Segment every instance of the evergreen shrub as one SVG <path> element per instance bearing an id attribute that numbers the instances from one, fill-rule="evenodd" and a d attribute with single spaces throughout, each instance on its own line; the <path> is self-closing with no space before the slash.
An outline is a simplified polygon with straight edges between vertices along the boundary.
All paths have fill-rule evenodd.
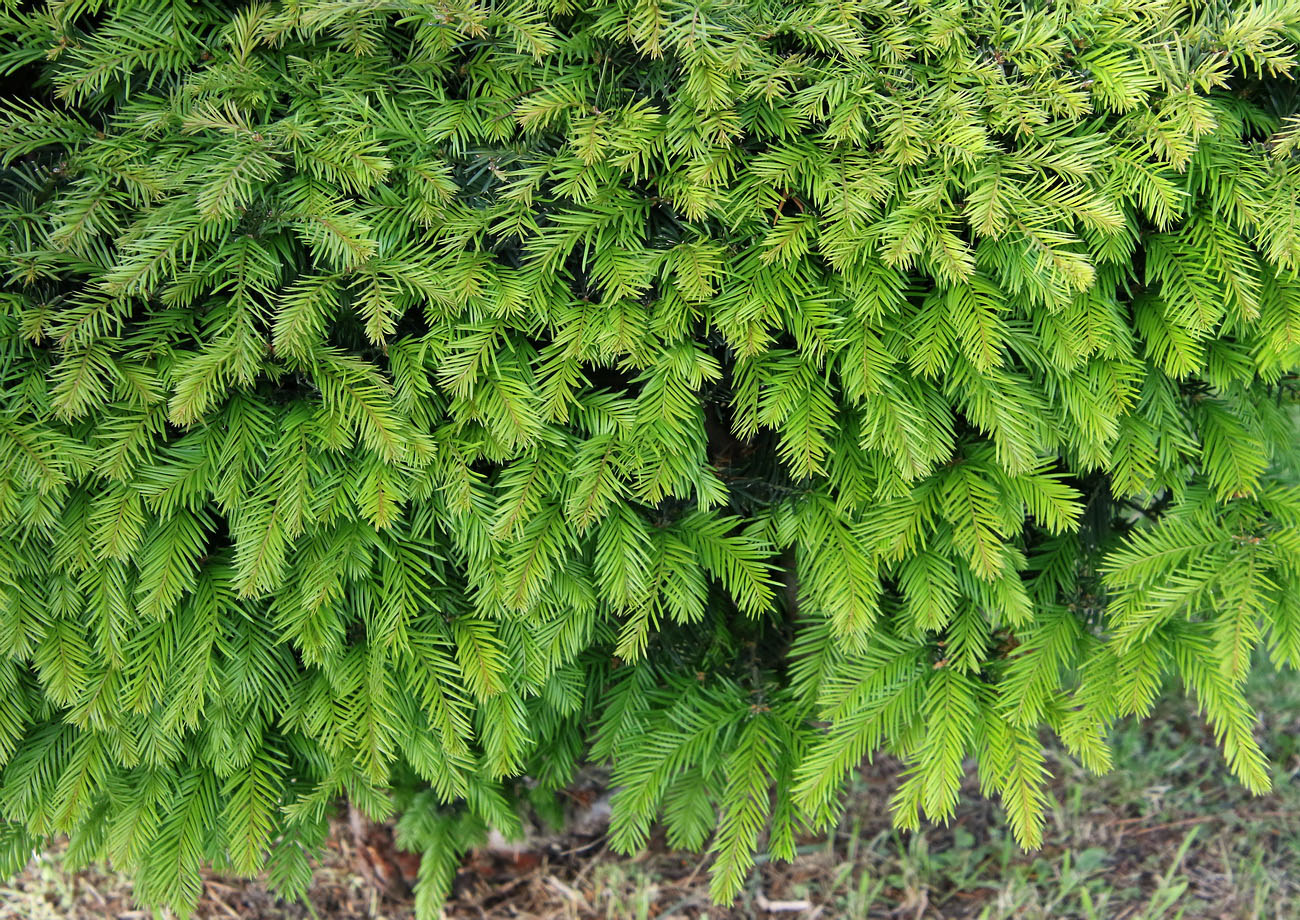
<path id="1" fill-rule="evenodd" d="M 761 851 L 779 859 L 836 820 L 845 784 L 865 757 L 888 753 L 904 765 L 893 813 L 903 828 L 951 816 L 969 765 L 1024 847 L 1039 844 L 1049 788 L 1044 744 L 1058 744 L 1092 770 L 1109 768 L 1108 727 L 1147 712 L 1169 675 L 1197 699 L 1239 780 L 1259 791 L 1271 782 L 1244 684 L 1254 663 L 1300 666 L 1300 511 L 1295 414 L 1300 349 L 1300 131 L 1295 82 L 1300 0 L 64 0 L 0 3 L 3 292 L 0 302 L 0 846 L 9 872 L 51 835 L 67 834 L 72 860 L 107 859 L 136 873 L 141 899 L 191 909 L 207 863 L 301 892 L 340 797 L 376 819 L 395 814 L 401 844 L 421 853 L 419 912 L 434 917 L 464 850 L 529 813 L 559 814 L 560 791 L 589 763 L 609 767 L 614 848 L 633 852 L 661 824 L 672 847 L 709 849 L 715 898 L 734 897 Z"/>

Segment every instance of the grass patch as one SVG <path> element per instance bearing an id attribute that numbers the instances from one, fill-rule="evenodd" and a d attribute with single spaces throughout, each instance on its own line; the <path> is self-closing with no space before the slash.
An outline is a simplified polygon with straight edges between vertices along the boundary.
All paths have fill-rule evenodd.
<path id="1" fill-rule="evenodd" d="M 1054 798 L 1041 851 L 1024 854 L 1011 838 L 997 804 L 977 798 L 973 778 L 963 805 L 950 825 L 903 834 L 889 825 L 888 800 L 896 784 L 897 765 L 883 761 L 863 771 L 836 833 L 804 843 L 793 865 L 760 863 L 734 908 L 710 908 L 704 861 L 655 846 L 635 860 L 612 856 L 597 837 L 540 838 L 513 858 L 481 853 L 463 868 L 446 918 L 571 918 L 575 920 L 648 920 L 769 917 L 799 920 L 1212 920 L 1294 920 L 1300 916 L 1300 677 L 1268 672 L 1253 677 L 1249 692 L 1263 718 L 1259 737 L 1274 764 L 1274 789 L 1269 795 L 1253 797 L 1231 779 L 1205 725 L 1187 701 L 1171 694 L 1144 723 L 1125 723 L 1114 734 L 1116 771 L 1098 778 L 1059 755 L 1052 760 Z M 259 884 L 209 877 L 200 916 L 246 920 L 410 920 L 410 900 L 400 892 L 378 892 L 357 869 L 359 854 L 342 832 L 322 859 L 308 905 L 280 903 Z M 130 881 L 106 871 L 67 872 L 57 850 L 40 858 L 0 893 L 0 920 L 150 920 L 130 904 Z"/>

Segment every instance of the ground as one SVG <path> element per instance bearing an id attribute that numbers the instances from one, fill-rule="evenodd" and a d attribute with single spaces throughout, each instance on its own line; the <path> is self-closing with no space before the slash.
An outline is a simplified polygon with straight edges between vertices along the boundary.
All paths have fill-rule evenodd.
<path id="1" fill-rule="evenodd" d="M 1172 695 L 1147 722 L 1118 729 L 1115 773 L 1093 778 L 1062 756 L 1053 757 L 1055 801 L 1041 851 L 1023 854 L 1010 839 L 998 808 L 970 791 L 952 824 L 911 834 L 892 830 L 887 807 L 897 765 L 881 761 L 863 770 L 840 828 L 830 838 L 809 842 L 792 865 L 761 864 L 737 905 L 729 909 L 708 907 L 706 862 L 699 857 L 673 854 L 659 844 L 635 859 L 610 854 L 599 834 L 548 838 L 510 858 L 484 852 L 467 860 L 445 912 L 446 919 L 658 920 L 711 918 L 965 920 L 1291 920 L 1300 919 L 1300 676 L 1288 673 L 1254 680 L 1252 695 L 1262 715 L 1260 737 L 1275 764 L 1274 792 L 1254 798 L 1230 779 L 1209 733 L 1190 704 Z M 363 829 L 359 837 L 344 820 L 321 863 L 307 904 L 283 904 L 259 884 L 209 876 L 199 915 L 206 920 L 410 920 L 413 916 L 403 881 L 415 862 L 391 851 L 384 827 Z M 56 847 L 0 891 L 0 920 L 152 920 L 131 903 L 129 881 L 106 870 L 64 871 Z"/>

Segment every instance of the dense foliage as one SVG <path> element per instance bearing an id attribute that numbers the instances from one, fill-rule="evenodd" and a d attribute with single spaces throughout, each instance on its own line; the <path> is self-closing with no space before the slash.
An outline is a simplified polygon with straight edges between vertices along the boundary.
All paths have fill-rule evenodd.
<path id="1" fill-rule="evenodd" d="M 1262 644 L 1277 665 L 1300 666 L 1300 505 L 1295 417 L 1300 350 L 1300 139 L 1295 70 L 1300 0 L 295 0 L 237 3 L 166 0 L 3 1 L 0 61 L 11 91 L 0 118 L 0 224 L 5 252 L 0 324 L 0 834 L 10 869 L 47 835 L 69 834 L 74 859 L 107 858 L 138 871 L 140 897 L 187 908 L 208 860 L 300 891 L 340 795 L 376 818 L 397 812 L 402 843 L 423 853 L 419 909 L 432 917 L 462 852 L 492 827 L 511 832 L 525 806 L 556 814 L 556 794 L 584 763 L 610 765 L 615 847 L 634 851 L 661 820 L 671 846 L 712 849 L 714 896 L 732 898 L 761 850 L 779 859 L 835 819 L 843 784 L 865 757 L 888 751 L 907 765 L 894 807 L 901 826 L 950 815 L 970 757 L 1024 846 L 1040 840 L 1048 730 L 1090 769 L 1106 770 L 1113 721 L 1148 711 L 1166 675 L 1177 675 L 1202 706 L 1236 776 L 1256 790 L 1270 782 L 1242 686 Z"/>

